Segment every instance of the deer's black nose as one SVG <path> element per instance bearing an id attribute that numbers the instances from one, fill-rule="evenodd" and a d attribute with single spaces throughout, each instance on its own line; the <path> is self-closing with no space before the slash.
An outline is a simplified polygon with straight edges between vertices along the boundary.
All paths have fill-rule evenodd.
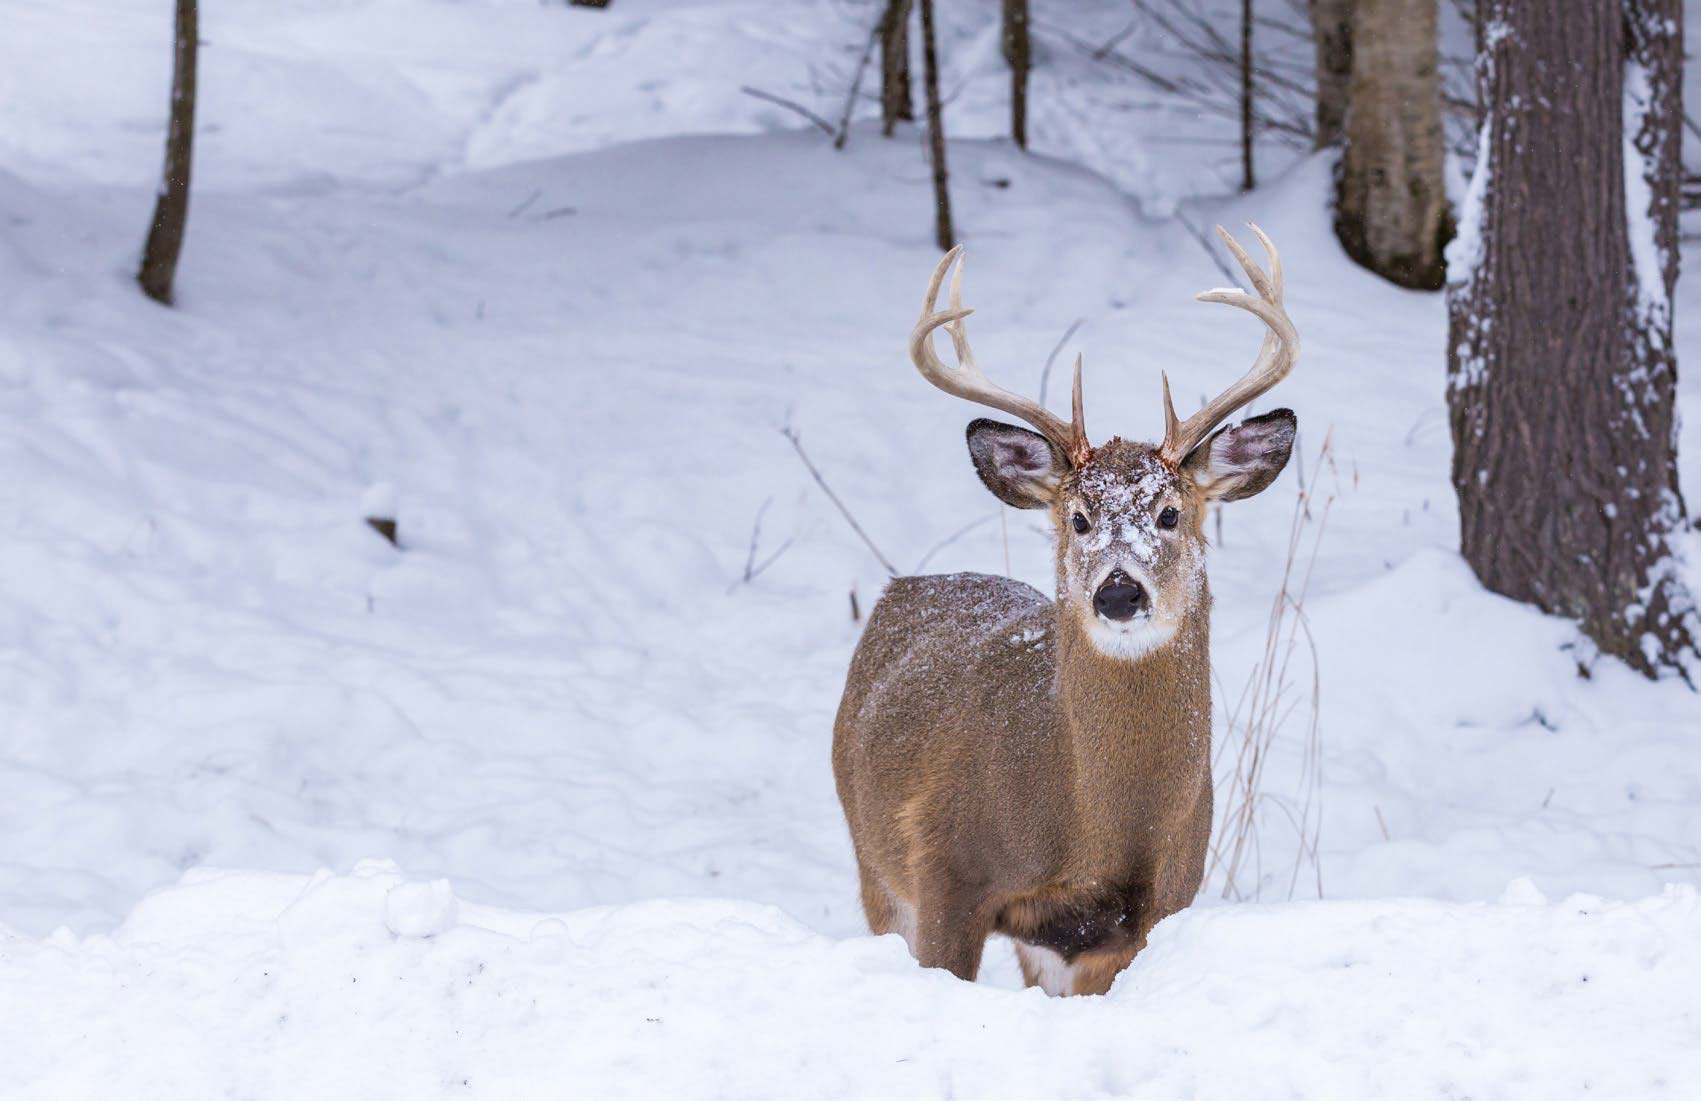
<path id="1" fill-rule="evenodd" d="M 1114 570 L 1103 581 L 1094 595 L 1094 606 L 1097 613 L 1107 619 L 1115 621 L 1126 621 L 1138 614 L 1149 610 L 1150 604 L 1149 596 L 1143 585 L 1121 570 Z"/>

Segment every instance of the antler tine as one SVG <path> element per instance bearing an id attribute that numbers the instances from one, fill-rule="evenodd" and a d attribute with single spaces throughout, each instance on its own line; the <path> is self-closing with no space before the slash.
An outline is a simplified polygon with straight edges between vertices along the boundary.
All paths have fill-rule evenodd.
<path id="1" fill-rule="evenodd" d="M 1071 461 L 1078 467 L 1083 464 L 1090 455 L 1091 447 L 1087 437 L 1084 418 L 1082 379 L 1083 356 L 1078 351 L 1073 370 L 1071 407 Z"/>
<path id="2" fill-rule="evenodd" d="M 1075 413 L 1072 424 L 1067 424 L 1036 402 L 1005 390 L 992 383 L 976 365 L 962 320 L 974 311 L 961 305 L 962 245 L 949 250 L 936 267 L 929 282 L 922 313 L 909 338 L 910 357 L 919 371 L 931 384 L 950 394 L 1018 417 L 1034 427 L 1078 465 L 1088 454 L 1081 411 L 1080 366 L 1077 362 L 1073 399 Z M 934 332 L 943 326 L 950 335 L 959 366 L 948 368 L 939 358 L 931 343 Z M 949 309 L 937 311 L 937 300 L 947 272 L 955 262 L 957 269 L 952 280 Z"/>
<path id="3" fill-rule="evenodd" d="M 1282 302 L 1283 288 L 1283 278 L 1280 257 L 1272 241 L 1255 223 L 1247 223 L 1263 246 L 1270 261 L 1269 277 L 1274 289 L 1274 300 L 1278 303 Z"/>
<path id="4" fill-rule="evenodd" d="M 1199 301 L 1223 303 L 1248 311 L 1263 320 L 1268 327 L 1259 353 L 1248 373 L 1184 422 L 1176 418 L 1166 375 L 1164 380 L 1165 436 L 1159 454 L 1170 465 L 1177 465 L 1231 414 L 1278 384 L 1291 370 L 1297 360 L 1299 337 L 1282 304 L 1282 275 L 1279 255 L 1272 241 L 1255 225 L 1249 224 L 1269 255 L 1270 271 L 1267 275 L 1224 228 L 1217 226 L 1218 232 L 1247 274 L 1258 294 L 1254 295 L 1240 289 L 1207 291 L 1196 296 Z"/>
<path id="5" fill-rule="evenodd" d="M 1246 273 L 1254 288 L 1262 299 L 1279 303 L 1281 299 L 1280 291 L 1273 286 L 1273 282 L 1235 239 L 1219 224 L 1216 229 L 1226 246 Z M 1273 246 L 1256 226 L 1251 226 L 1265 245 L 1267 254 L 1274 255 Z M 1279 262 L 1272 262 L 1272 268 L 1279 271 Z"/>
<path id="6" fill-rule="evenodd" d="M 971 348 L 967 338 L 965 320 L 968 312 L 962 306 L 961 291 L 966 259 L 961 254 L 962 246 L 958 245 L 951 251 L 959 256 L 952 276 L 949 307 L 952 312 L 962 312 L 958 319 L 944 326 L 952 341 L 954 350 L 959 361 L 966 368 L 973 368 L 975 364 Z"/>

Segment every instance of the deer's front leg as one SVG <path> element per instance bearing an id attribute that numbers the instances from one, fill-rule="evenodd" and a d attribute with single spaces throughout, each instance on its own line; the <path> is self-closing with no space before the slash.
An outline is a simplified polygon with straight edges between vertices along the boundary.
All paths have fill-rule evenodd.
<path id="1" fill-rule="evenodd" d="M 917 909 L 917 933 L 915 944 L 917 959 L 923 966 L 944 968 L 965 981 L 975 981 L 991 925 L 980 892 L 949 881 L 936 879 L 922 888 Z"/>

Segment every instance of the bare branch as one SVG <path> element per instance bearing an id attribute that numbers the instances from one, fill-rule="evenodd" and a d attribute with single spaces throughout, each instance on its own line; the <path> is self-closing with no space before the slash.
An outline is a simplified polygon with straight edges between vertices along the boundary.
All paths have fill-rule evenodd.
<path id="1" fill-rule="evenodd" d="M 854 73 L 853 79 L 847 95 L 838 130 L 833 144 L 836 150 L 843 150 L 848 140 L 848 132 L 856 101 L 859 96 L 864 75 L 869 63 L 875 46 L 886 24 L 887 16 L 883 10 L 881 15 L 870 31 L 862 54 Z"/>
<path id="2" fill-rule="evenodd" d="M 1071 338 L 1086 322 L 1086 317 L 1081 317 L 1074 320 L 1068 327 L 1048 355 L 1043 368 L 1039 386 L 1039 403 L 1043 408 L 1046 403 L 1046 394 L 1049 377 L 1056 358 Z"/>
<path id="3" fill-rule="evenodd" d="M 829 136 L 834 136 L 834 129 L 831 123 L 814 112 L 795 102 L 765 91 L 747 85 L 740 88 L 742 93 L 793 111 L 807 119 Z"/>
<path id="4" fill-rule="evenodd" d="M 796 430 L 788 424 L 779 431 L 788 440 L 815 481 L 862 541 L 892 577 L 898 577 L 899 573 L 886 556 L 880 550 L 843 502 L 827 483 L 819 470 L 806 453 Z"/>
<path id="5" fill-rule="evenodd" d="M 919 574 L 931 559 L 939 552 L 956 542 L 963 536 L 991 520 L 991 515 L 981 517 L 966 524 L 937 543 L 927 551 L 918 563 L 912 573 Z"/>
<path id="6" fill-rule="evenodd" d="M 774 551 L 758 562 L 757 557 L 761 535 L 763 517 L 774 500 L 770 495 L 759 508 L 754 520 L 745 563 L 741 577 L 728 586 L 727 593 L 731 592 L 741 584 L 747 584 L 753 581 L 759 576 L 793 545 L 795 538 L 788 538 Z"/>
<path id="7" fill-rule="evenodd" d="M 1226 265 L 1203 232 L 1186 218 L 1178 209 L 1173 216 L 1200 245 L 1226 280 L 1232 284 L 1237 284 L 1239 277 Z"/>

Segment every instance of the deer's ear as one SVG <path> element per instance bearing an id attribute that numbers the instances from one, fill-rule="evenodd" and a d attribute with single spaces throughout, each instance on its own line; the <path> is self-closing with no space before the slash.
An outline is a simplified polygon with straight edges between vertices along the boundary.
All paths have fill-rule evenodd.
<path id="1" fill-rule="evenodd" d="M 1067 460 L 1050 441 L 1037 432 L 983 418 L 970 423 L 967 430 L 967 442 L 977 472 L 988 489 L 1001 500 L 1014 507 L 1028 509 L 1050 507 L 1057 488 L 1068 469 Z"/>
<path id="2" fill-rule="evenodd" d="M 1296 415 L 1289 409 L 1279 409 L 1216 432 L 1191 452 L 1183 462 L 1182 471 L 1193 479 L 1208 499 L 1226 501 L 1242 499 L 1259 493 L 1273 482 L 1289 461 L 1297 427 Z"/>

